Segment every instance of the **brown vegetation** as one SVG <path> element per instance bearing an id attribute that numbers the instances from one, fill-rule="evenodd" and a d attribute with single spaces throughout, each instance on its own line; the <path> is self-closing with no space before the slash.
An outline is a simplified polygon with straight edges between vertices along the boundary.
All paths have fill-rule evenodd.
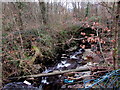
<path id="1" fill-rule="evenodd" d="M 3 78 L 3 84 L 10 82 L 7 78 L 9 77 L 26 75 L 30 75 L 40 73 L 44 70 L 48 63 L 51 65 L 56 63 L 59 56 L 61 54 L 72 47 L 78 46 L 78 42 L 79 44 L 82 40 L 88 41 L 86 42 L 90 43 L 90 47 L 94 49 L 94 53 L 97 57 L 86 55 L 87 59 L 97 61 L 104 61 L 105 63 L 110 65 L 114 67 L 114 68 L 118 68 L 119 64 L 117 63 L 118 61 L 118 46 L 117 39 L 118 41 L 119 19 L 119 13 L 120 15 L 119 8 L 120 3 L 95 3 L 97 4 L 82 2 L 78 2 L 66 3 L 66 6 L 65 4 L 61 2 L 57 3 L 53 2 L 37 2 L 39 3 L 33 2 L 5 2 L 7 3 L 2 3 L 3 7 L 2 8 L 2 27 L 3 25 L 2 41 L 3 45 L 2 48 Z M 86 46 L 82 45 L 79 47 L 86 48 L 88 48 Z M 38 69 L 36 69 L 34 65 L 38 65 Z M 69 4 L 72 7 L 68 8 Z M 37 70 L 40 69 L 40 71 L 34 71 Z"/>

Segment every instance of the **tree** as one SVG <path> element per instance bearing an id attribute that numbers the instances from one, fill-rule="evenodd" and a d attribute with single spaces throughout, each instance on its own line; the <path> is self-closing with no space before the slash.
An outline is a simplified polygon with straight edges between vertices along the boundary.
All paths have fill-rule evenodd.
<path id="1" fill-rule="evenodd" d="M 114 33 L 114 41 L 115 39 L 114 46 L 113 54 L 114 62 L 114 67 L 115 69 L 118 68 L 118 49 L 119 51 L 118 44 L 118 39 L 119 35 L 118 37 L 119 28 L 119 24 L 118 26 L 120 15 L 120 1 L 118 2 L 117 3 L 117 9 L 115 14 L 117 15 L 114 17 L 115 26 Z"/>
<path id="2" fill-rule="evenodd" d="M 85 18 L 86 17 L 88 17 L 89 13 L 89 1 L 86 8 Z"/>
<path id="3" fill-rule="evenodd" d="M 23 3 L 22 2 L 18 2 L 14 3 L 12 2 L 13 5 L 16 10 L 16 15 L 17 13 L 16 17 L 17 15 L 16 20 L 17 25 L 18 23 L 19 29 L 19 30 L 23 30 L 23 24 L 22 17 L 22 13 L 21 12 L 23 7 Z"/>
<path id="4" fill-rule="evenodd" d="M 112 30 L 112 33 L 113 37 L 112 37 L 114 42 L 113 45 L 113 55 L 114 69 L 118 68 L 118 38 L 119 24 L 118 26 L 119 21 L 120 9 L 119 11 L 120 7 L 120 0 L 119 2 L 115 2 L 109 3 L 105 2 L 107 3 L 103 2 L 101 2 L 101 5 L 106 8 L 107 12 L 111 15 L 111 18 L 108 18 L 112 20 L 112 28 L 111 26 Z M 109 19 L 108 23 L 110 21 Z"/>
<path id="5" fill-rule="evenodd" d="M 46 9 L 45 2 L 40 2 L 39 0 L 39 5 L 41 12 L 42 20 L 43 24 L 46 24 L 47 23 L 46 16 Z"/>

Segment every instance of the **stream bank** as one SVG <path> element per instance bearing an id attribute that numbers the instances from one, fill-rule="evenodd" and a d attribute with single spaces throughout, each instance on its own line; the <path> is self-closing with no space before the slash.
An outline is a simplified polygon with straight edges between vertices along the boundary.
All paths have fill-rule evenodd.
<path id="1" fill-rule="evenodd" d="M 52 67 L 47 67 L 42 73 L 44 74 L 55 73 L 55 74 L 48 76 L 49 75 L 43 76 L 32 77 L 23 78 L 24 82 L 16 82 L 10 83 L 5 86 L 4 86 L 3 90 L 7 90 L 7 88 L 21 88 L 21 85 L 23 89 L 20 90 L 28 90 L 26 89 L 31 88 L 31 90 L 58 90 L 62 88 L 84 88 L 84 80 L 88 80 L 90 79 L 97 78 L 102 75 L 103 75 L 108 72 L 109 72 L 107 67 L 102 67 L 98 66 L 99 64 L 99 63 L 83 62 L 85 61 L 82 57 L 84 53 L 89 51 L 89 49 L 84 49 L 80 48 L 73 53 L 72 52 L 68 55 L 66 54 L 62 54 L 61 60 L 59 60 L 59 62 L 54 65 L 50 66 Z M 72 72 L 70 72 L 62 73 L 62 72 L 62 71 L 74 69 L 78 69 L 82 67 L 82 68 L 87 67 L 92 69 L 90 69 L 81 71 L 79 70 L 72 70 Z M 56 74 L 60 72 L 62 74 Z M 110 71 L 112 70 L 111 68 Z M 91 68 L 92 67 L 94 68 Z"/>
<path id="2" fill-rule="evenodd" d="M 61 36 L 62 38 L 58 39 L 60 41 L 59 43 L 55 44 L 57 48 L 56 48 L 56 57 L 54 57 L 54 59 L 50 58 L 50 57 L 44 57 L 41 59 L 41 57 L 36 57 L 35 60 L 34 64 L 31 65 L 29 62 L 26 62 L 27 64 L 26 65 L 29 65 L 30 66 L 22 67 L 22 69 L 24 70 L 24 73 L 23 74 L 21 73 L 20 76 L 28 75 L 32 73 L 32 74 L 38 74 L 38 73 L 51 73 L 51 72 L 59 72 L 59 71 L 69 70 L 69 69 L 76 69 L 82 66 L 88 67 L 87 66 L 95 66 L 92 68 L 93 70 L 92 72 L 83 72 L 83 73 L 75 72 L 66 75 L 66 74 L 62 74 L 62 75 L 53 75 L 53 76 L 46 76 L 46 77 L 35 77 L 35 78 L 20 78 L 20 79 L 14 79 L 9 82 L 17 81 L 16 83 L 13 83 L 9 85 L 9 84 L 6 83 L 7 85 L 5 86 L 5 88 L 13 85 L 14 88 L 14 85 L 16 85 L 17 84 L 17 82 L 24 82 L 26 80 L 26 81 L 31 83 L 30 85 L 33 85 L 33 86 L 38 88 L 38 87 L 42 89 L 43 88 L 43 90 L 49 90 L 47 88 L 54 90 L 56 89 L 56 90 L 60 88 L 64 88 L 67 87 L 67 86 L 63 86 L 69 83 L 73 83 L 75 81 L 80 81 L 81 82 L 81 85 L 83 84 L 83 82 L 81 82 L 81 80 L 83 81 L 84 75 L 87 75 L 89 80 L 90 78 L 89 76 L 95 76 L 95 75 L 93 75 L 93 71 L 97 72 L 96 71 L 101 71 L 104 70 L 104 72 L 108 72 L 107 70 L 107 67 L 98 67 L 99 63 L 101 59 L 101 55 L 96 52 L 99 51 L 99 47 L 98 44 L 95 41 L 92 41 L 94 39 L 94 35 L 96 35 L 95 30 L 92 30 L 91 28 L 77 28 L 77 31 L 74 31 L 74 33 L 73 32 L 67 32 L 65 31 L 61 33 L 63 36 Z M 64 38 L 65 35 L 70 35 L 70 36 L 68 36 L 70 38 L 65 40 L 64 42 L 62 42 L 62 38 Z M 17 76 L 16 73 L 14 73 L 7 78 L 15 77 Z M 90 39 L 90 41 L 88 42 L 88 37 L 92 37 L 92 39 Z M 72 86 L 72 85 L 68 86 L 68 87 L 77 87 L 77 86 Z M 46 52 L 42 53 L 44 56 L 48 54 L 45 54 Z M 33 41 L 36 41 L 37 39 L 34 39 Z M 31 73 L 25 73 L 25 72 L 31 72 Z M 101 74 L 105 74 L 102 71 Z M 83 88 L 82 85 L 81 88 Z M 35 44 L 34 42 L 33 44 Z M 80 85 L 78 85 L 80 87 Z M 92 35 L 89 35 L 92 34 Z M 22 64 L 25 65 L 25 64 Z M 85 78 L 86 79 L 86 77 Z"/>

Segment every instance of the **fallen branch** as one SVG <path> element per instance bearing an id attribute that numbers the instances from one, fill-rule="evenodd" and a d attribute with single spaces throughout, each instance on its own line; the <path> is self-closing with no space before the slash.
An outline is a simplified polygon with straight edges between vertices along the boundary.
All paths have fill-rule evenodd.
<path id="1" fill-rule="evenodd" d="M 99 74 L 100 73 L 104 73 L 104 74 L 112 70 L 106 70 L 104 71 L 98 71 L 93 73 L 93 75 Z"/>
<path id="2" fill-rule="evenodd" d="M 72 80 L 76 80 L 83 79 L 89 77 L 95 77 L 97 75 L 86 75 L 76 78 L 72 77 L 68 77 L 68 79 Z"/>
<path id="3" fill-rule="evenodd" d="M 68 70 L 60 71 L 49 73 L 42 73 L 34 75 L 30 75 L 17 77 L 12 77 L 8 79 L 12 79 L 23 78 L 36 77 L 40 77 L 47 76 L 58 75 L 70 72 L 82 71 L 80 72 L 85 71 L 89 71 L 91 70 L 87 67 L 80 67 L 80 68 Z"/>

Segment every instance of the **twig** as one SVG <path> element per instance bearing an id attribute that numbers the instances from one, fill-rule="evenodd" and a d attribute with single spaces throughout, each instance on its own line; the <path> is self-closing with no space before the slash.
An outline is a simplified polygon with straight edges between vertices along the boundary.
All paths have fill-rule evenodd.
<path id="1" fill-rule="evenodd" d="M 104 71 L 98 71 L 93 73 L 93 75 L 95 75 L 99 73 L 103 73 L 111 71 L 112 70 L 106 70 Z"/>
<path id="2" fill-rule="evenodd" d="M 109 7 L 105 2 L 101 2 L 100 5 L 104 7 L 105 7 L 109 14 L 110 13 L 112 15 L 115 13 L 112 13 L 112 7 Z"/>
<path id="3" fill-rule="evenodd" d="M 88 77 L 95 77 L 97 75 L 86 75 L 76 78 L 72 77 L 68 77 L 68 79 L 77 80 Z"/>

